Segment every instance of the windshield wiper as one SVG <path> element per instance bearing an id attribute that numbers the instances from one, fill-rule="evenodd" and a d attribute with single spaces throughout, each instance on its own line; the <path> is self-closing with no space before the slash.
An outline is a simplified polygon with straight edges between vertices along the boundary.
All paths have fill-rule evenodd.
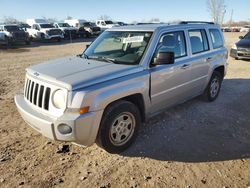
<path id="1" fill-rule="evenodd" d="M 88 54 L 87 56 L 84 52 L 83 54 L 78 54 L 77 57 L 88 59 L 89 59 Z"/>
<path id="2" fill-rule="evenodd" d="M 97 56 L 89 56 L 88 59 L 99 60 L 99 61 L 103 61 L 111 63 L 116 63 L 116 60 L 112 58 Z"/>

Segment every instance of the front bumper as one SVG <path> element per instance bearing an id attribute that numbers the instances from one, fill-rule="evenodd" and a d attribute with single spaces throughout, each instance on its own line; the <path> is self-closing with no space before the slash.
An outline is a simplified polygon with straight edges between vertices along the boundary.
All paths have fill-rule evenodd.
<path id="1" fill-rule="evenodd" d="M 56 39 L 60 39 L 58 38 L 62 39 L 65 37 L 62 35 L 50 35 L 46 34 L 45 37 L 46 40 Z"/>
<path id="2" fill-rule="evenodd" d="M 58 118 L 53 118 L 38 112 L 29 105 L 25 100 L 23 94 L 17 94 L 15 97 L 15 102 L 19 112 L 26 123 L 39 132 L 43 135 L 53 140 L 65 141 L 69 141 L 84 146 L 90 146 L 95 142 L 99 127 L 103 111 L 90 112 L 83 115 L 80 115 L 76 113 L 66 113 Z M 66 124 L 72 128 L 72 132 L 68 134 L 61 134 L 58 130 L 58 126 L 61 124 Z"/>
<path id="3" fill-rule="evenodd" d="M 230 56 L 234 58 L 241 59 L 248 59 L 249 61 L 250 57 L 250 52 L 235 50 L 237 49 L 231 49 L 230 52 Z"/>

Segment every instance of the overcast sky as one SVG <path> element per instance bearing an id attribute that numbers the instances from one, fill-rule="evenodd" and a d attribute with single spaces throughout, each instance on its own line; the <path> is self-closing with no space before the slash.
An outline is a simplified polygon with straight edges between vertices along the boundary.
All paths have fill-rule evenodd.
<path id="1" fill-rule="evenodd" d="M 164 22 L 176 20 L 211 20 L 210 16 L 207 10 L 206 0 L 154 0 L 122 0 L 124 1 L 116 0 L 38 0 L 0 0 L 0 18 L 11 16 L 17 19 L 25 21 L 28 18 L 38 18 L 42 17 L 55 18 L 59 20 L 62 20 L 69 16 L 76 18 L 90 20 L 95 20 L 102 15 L 109 15 L 113 20 L 118 21 L 132 22 L 133 21 L 146 21 L 152 18 L 158 18 Z M 225 17 L 225 21 L 229 21 L 231 12 L 234 9 L 233 18 L 234 21 L 245 20 L 250 20 L 250 0 L 225 0 L 227 11 Z"/>

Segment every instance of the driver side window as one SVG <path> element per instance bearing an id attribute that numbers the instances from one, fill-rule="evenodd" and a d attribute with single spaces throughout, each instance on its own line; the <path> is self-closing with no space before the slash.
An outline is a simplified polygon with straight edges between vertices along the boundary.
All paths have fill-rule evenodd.
<path id="1" fill-rule="evenodd" d="M 182 57 L 187 56 L 186 43 L 184 33 L 184 31 L 179 31 L 175 32 L 170 32 L 162 35 L 156 49 L 154 56 L 155 56 L 160 52 L 174 52 L 175 56 L 175 58 L 179 58 Z"/>

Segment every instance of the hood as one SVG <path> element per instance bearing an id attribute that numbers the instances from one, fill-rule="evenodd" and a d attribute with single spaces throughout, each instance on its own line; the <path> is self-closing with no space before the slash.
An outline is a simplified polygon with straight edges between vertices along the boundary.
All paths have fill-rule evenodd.
<path id="1" fill-rule="evenodd" d="M 45 63 L 32 66 L 26 69 L 29 75 L 40 77 L 37 79 L 48 80 L 54 83 L 66 88 L 69 90 L 73 90 L 89 86 L 121 77 L 138 72 L 142 71 L 143 67 L 141 66 L 116 64 L 98 61 L 84 59 L 79 57 L 68 57 L 60 59 L 57 60 L 49 61 Z"/>
<path id="2" fill-rule="evenodd" d="M 246 48 L 250 48 L 250 39 L 242 39 L 236 43 L 237 47 Z"/>

